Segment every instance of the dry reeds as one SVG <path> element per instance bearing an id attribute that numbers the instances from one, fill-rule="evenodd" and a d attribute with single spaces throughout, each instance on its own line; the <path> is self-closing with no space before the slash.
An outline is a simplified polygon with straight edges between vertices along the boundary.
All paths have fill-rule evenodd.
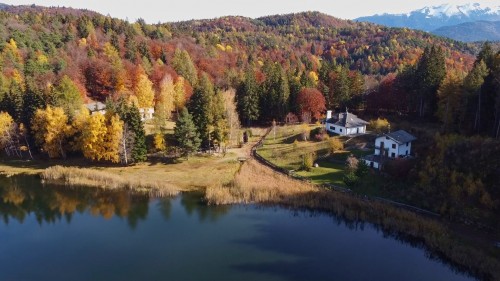
<path id="1" fill-rule="evenodd" d="M 207 188 L 206 193 L 206 199 L 211 204 L 220 205 L 238 203 L 261 203 L 265 202 L 274 203 L 279 203 L 288 198 L 295 197 L 298 195 L 316 191 L 319 189 L 312 185 L 292 179 L 286 176 L 275 172 L 269 168 L 262 165 L 251 159 L 244 164 L 231 183 L 224 185 L 221 184 Z"/>
<path id="2" fill-rule="evenodd" d="M 152 181 L 132 180 L 125 177 L 98 170 L 86 168 L 67 167 L 59 166 L 54 166 L 46 169 L 40 174 L 43 181 L 48 183 L 69 186 L 80 186 L 95 187 L 105 189 L 115 189 L 122 188 L 141 193 L 147 193 L 156 196 L 173 196 L 179 194 L 179 189 L 173 185 L 165 182 L 157 181 Z"/>

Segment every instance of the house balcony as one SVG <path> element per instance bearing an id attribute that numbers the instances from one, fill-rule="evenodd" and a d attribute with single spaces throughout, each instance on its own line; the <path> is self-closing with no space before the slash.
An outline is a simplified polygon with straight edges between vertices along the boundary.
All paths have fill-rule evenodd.
<path id="1" fill-rule="evenodd" d="M 387 147 L 375 146 L 375 149 L 382 150 L 382 149 L 388 151 L 389 149 L 389 147 Z"/>

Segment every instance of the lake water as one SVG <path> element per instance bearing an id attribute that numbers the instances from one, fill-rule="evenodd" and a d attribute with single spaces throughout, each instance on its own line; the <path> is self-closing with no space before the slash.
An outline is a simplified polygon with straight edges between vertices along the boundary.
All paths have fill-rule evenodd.
<path id="1" fill-rule="evenodd" d="M 0 280 L 192 280 L 354 280 L 474 280 L 432 257 L 421 247 L 406 242 L 393 236 L 388 236 L 371 224 L 348 224 L 341 218 L 330 215 L 288 210 L 280 207 L 238 206 L 224 207 L 205 206 L 197 194 L 191 193 L 168 199 L 154 199 L 132 196 L 125 192 L 101 192 L 94 190 L 69 190 L 48 186 L 42 187 L 35 178 L 0 179 Z"/>

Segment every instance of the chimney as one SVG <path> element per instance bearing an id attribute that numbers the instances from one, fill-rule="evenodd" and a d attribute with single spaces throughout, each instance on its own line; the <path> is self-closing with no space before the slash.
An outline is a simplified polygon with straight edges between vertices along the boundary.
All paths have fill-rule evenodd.
<path id="1" fill-rule="evenodd" d="M 332 110 L 328 110 L 327 113 L 327 118 L 326 116 L 327 120 L 332 118 Z"/>

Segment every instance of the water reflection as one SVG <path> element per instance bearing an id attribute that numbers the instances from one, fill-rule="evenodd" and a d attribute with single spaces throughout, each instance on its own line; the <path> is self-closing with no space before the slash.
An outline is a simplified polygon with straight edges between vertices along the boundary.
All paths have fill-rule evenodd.
<path id="1" fill-rule="evenodd" d="M 308 276 L 315 276 L 322 280 L 330 280 L 331 267 L 325 265 L 330 264 L 342 268 L 353 266 L 345 261 L 358 260 L 365 265 L 375 263 L 364 258 L 363 250 L 372 248 L 372 252 L 379 251 L 380 242 L 364 245 L 359 244 L 381 236 L 380 232 L 389 241 L 399 240 L 406 245 L 425 250 L 427 257 L 469 272 L 474 271 L 486 280 L 496 278 L 491 275 L 499 262 L 486 253 L 456 246 L 456 240 L 451 239 L 445 228 L 435 222 L 421 219 L 417 216 L 396 214 L 391 210 L 383 210 L 376 206 L 368 205 L 359 200 L 332 198 L 327 195 L 322 199 L 335 206 L 327 213 L 293 209 L 285 212 L 282 207 L 267 207 L 251 206 L 249 211 L 241 211 L 242 207 L 206 206 L 201 193 L 183 193 L 178 199 L 168 198 L 156 199 L 145 196 L 138 196 L 122 190 L 108 191 L 86 188 L 66 188 L 42 185 L 37 177 L 18 176 L 0 179 L 0 219 L 5 225 L 15 220 L 22 224 L 30 217 L 34 217 L 39 225 L 61 222 L 71 223 L 73 218 L 77 221 L 79 213 L 107 219 L 120 218 L 126 221 L 133 234 L 142 224 L 144 240 L 151 239 L 151 235 L 162 231 L 176 243 L 190 237 L 187 233 L 203 233 L 195 239 L 199 244 L 189 241 L 175 253 L 183 253 L 192 247 L 194 254 L 221 238 L 222 231 L 230 239 L 233 234 L 242 236 L 232 240 L 246 249 L 258 249 L 265 253 L 276 253 L 282 256 L 301 257 L 298 261 L 279 260 L 269 261 L 266 254 L 255 260 L 233 264 L 231 268 L 238 272 L 284 277 L 288 280 L 308 280 Z M 309 216 L 314 218 L 310 220 L 301 220 L 301 230 L 290 219 L 290 215 L 297 217 Z M 402 247 L 392 244 L 381 250 L 397 251 Z M 476 265 L 467 267 L 474 260 L 487 266 L 481 269 Z M 384 276 L 383 280 L 393 280 L 392 276 L 386 276 L 382 270 L 377 276 Z M 245 221 L 249 214 L 257 214 L 248 225 Z M 213 237 L 199 240 L 203 237 L 209 237 L 208 232 L 213 231 Z M 218 248 L 210 248 L 209 252 L 219 252 Z M 325 247 L 324 241 L 330 241 L 330 248 Z M 153 239 L 154 249 L 160 243 Z M 220 242 L 223 247 L 228 247 L 225 240 Z M 355 249 L 362 254 L 357 255 L 350 249 Z M 221 260 L 227 253 L 221 250 Z M 339 257 L 337 253 L 353 256 Z M 162 235 L 161 244 L 167 246 Z M 349 280 L 338 275 L 338 280 Z M 352 248 L 346 249 L 349 240 Z M 275 221 L 270 217 L 277 213 Z M 169 220 L 169 224 L 157 223 Z M 259 235 L 247 235 L 255 231 Z M 361 237 L 353 239 L 353 234 Z M 446 253 L 441 249 L 451 249 Z M 442 252 L 443 256 L 433 254 Z M 233 256 L 245 256 L 238 253 Z M 277 233 L 285 234 L 277 237 Z M 351 270 L 357 272 L 355 266 Z M 367 256 L 374 256 L 367 252 Z"/>
<path id="2" fill-rule="evenodd" d="M 154 199 L 144 195 L 138 196 L 122 190 L 102 190 L 90 188 L 69 188 L 43 185 L 38 178 L 25 176 L 0 177 L 0 212 L 1 220 L 7 225 L 12 219 L 22 223 L 28 215 L 33 214 L 40 225 L 47 223 L 53 223 L 63 220 L 70 223 L 74 213 L 88 213 L 108 219 L 118 217 L 126 219 L 131 229 L 136 229 L 139 223 L 146 220 L 148 216 L 150 202 Z M 191 193 L 183 193 L 181 197 L 181 204 L 187 214 L 197 216 L 200 222 L 207 221 L 215 221 L 229 211 L 230 207 L 212 207 L 208 208 L 201 199 L 203 194 Z M 172 207 L 172 198 L 160 198 L 157 204 L 160 212 L 165 220 L 170 220 Z"/>

